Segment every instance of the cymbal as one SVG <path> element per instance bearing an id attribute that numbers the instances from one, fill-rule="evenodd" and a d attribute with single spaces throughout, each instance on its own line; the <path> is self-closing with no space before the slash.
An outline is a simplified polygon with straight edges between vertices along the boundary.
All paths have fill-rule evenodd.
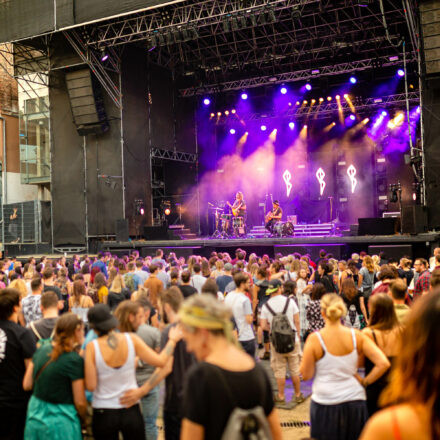
<path id="1" fill-rule="evenodd" d="M 217 211 L 223 211 L 223 209 L 218 207 L 209 207 L 209 209 Z"/>

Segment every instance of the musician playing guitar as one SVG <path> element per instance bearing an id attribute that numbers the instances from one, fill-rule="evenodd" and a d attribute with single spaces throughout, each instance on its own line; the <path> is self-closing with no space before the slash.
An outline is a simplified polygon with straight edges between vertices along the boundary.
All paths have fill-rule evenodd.
<path id="1" fill-rule="evenodd" d="M 245 217 L 247 208 L 243 197 L 243 193 L 239 191 L 236 195 L 236 198 L 233 205 L 231 205 L 228 201 L 227 203 L 231 208 L 232 209 L 232 213 L 234 217 Z"/>
<path id="2" fill-rule="evenodd" d="M 274 232 L 274 228 L 275 224 L 281 220 L 282 216 L 282 210 L 280 206 L 278 201 L 274 201 L 273 204 L 273 209 L 266 215 L 265 222 L 265 228 L 273 234 Z"/>

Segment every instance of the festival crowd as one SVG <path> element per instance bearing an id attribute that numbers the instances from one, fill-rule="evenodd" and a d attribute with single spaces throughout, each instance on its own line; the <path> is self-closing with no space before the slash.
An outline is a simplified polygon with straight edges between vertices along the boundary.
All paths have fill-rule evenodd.
<path id="1" fill-rule="evenodd" d="M 0 262 L 0 439 L 111 440 L 154 440 L 158 438 L 157 418 L 162 404 L 165 440 L 282 439 L 278 408 L 286 405 L 286 378 L 291 377 L 294 405 L 304 403 L 304 381 L 313 380 L 310 408 L 311 438 L 321 440 L 440 439 L 440 247 L 429 260 L 404 256 L 398 261 L 382 255 L 353 254 L 349 260 L 338 260 L 323 249 L 315 261 L 308 255 L 249 255 L 239 248 L 234 255 L 214 251 L 209 258 L 193 255 L 186 259 L 157 250 L 154 257 L 141 258 L 136 250 L 120 258 L 104 252 L 95 257 L 30 258 L 25 262 L 9 257 Z M 275 393 L 263 362 L 267 360 L 276 382 Z"/>

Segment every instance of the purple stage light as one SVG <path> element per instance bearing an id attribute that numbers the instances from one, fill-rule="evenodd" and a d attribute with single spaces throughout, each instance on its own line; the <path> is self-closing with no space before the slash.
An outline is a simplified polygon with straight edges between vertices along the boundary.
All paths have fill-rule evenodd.
<path id="1" fill-rule="evenodd" d="M 311 84 L 307 83 L 305 86 L 305 87 L 307 91 L 311 91 L 312 89 L 312 88 Z"/>
<path id="2" fill-rule="evenodd" d="M 397 74 L 399 77 L 403 77 L 405 74 L 404 70 L 402 69 L 398 69 Z"/>
<path id="3" fill-rule="evenodd" d="M 241 95 L 241 99 L 243 100 L 247 100 L 248 98 L 248 97 L 247 93 L 242 93 Z"/>
<path id="4" fill-rule="evenodd" d="M 351 114 L 350 116 L 350 120 L 354 121 L 356 119 L 355 115 Z"/>
<path id="5" fill-rule="evenodd" d="M 357 82 L 357 81 L 356 77 L 352 76 L 349 80 L 351 84 L 356 84 Z"/>
<path id="6" fill-rule="evenodd" d="M 232 128 L 231 128 L 229 132 L 230 132 L 230 134 L 234 135 L 236 132 L 236 130 Z"/>
<path id="7" fill-rule="evenodd" d="M 266 131 L 267 130 L 267 126 L 265 125 L 261 125 L 260 129 L 262 130 L 260 131 Z"/>
<path id="8" fill-rule="evenodd" d="M 101 53 L 101 61 L 104 62 L 107 60 L 108 60 L 109 56 L 108 53 L 107 53 L 103 50 Z"/>
<path id="9" fill-rule="evenodd" d="M 381 113 L 382 116 L 385 117 L 388 115 L 387 111 L 383 110 Z"/>
<path id="10" fill-rule="evenodd" d="M 211 102 L 209 98 L 205 98 L 203 102 L 203 103 L 205 106 L 209 106 Z"/>
<path id="11" fill-rule="evenodd" d="M 286 87 L 282 87 L 280 90 L 281 94 L 285 95 L 286 93 L 287 95 L 287 89 Z"/>
<path id="12" fill-rule="evenodd" d="M 295 123 L 293 122 L 291 122 L 289 123 L 289 127 L 292 131 L 294 129 L 295 125 Z"/>

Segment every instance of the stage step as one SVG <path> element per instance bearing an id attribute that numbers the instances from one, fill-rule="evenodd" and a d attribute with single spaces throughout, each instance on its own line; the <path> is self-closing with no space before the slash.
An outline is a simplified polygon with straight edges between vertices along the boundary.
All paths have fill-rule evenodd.
<path id="1" fill-rule="evenodd" d="M 309 236 L 329 236 L 333 234 L 334 230 L 334 225 L 331 223 L 322 223 L 318 224 L 300 224 L 294 225 L 294 237 Z M 255 226 L 250 230 L 250 235 L 259 238 L 270 236 L 268 232 L 264 226 Z"/>

